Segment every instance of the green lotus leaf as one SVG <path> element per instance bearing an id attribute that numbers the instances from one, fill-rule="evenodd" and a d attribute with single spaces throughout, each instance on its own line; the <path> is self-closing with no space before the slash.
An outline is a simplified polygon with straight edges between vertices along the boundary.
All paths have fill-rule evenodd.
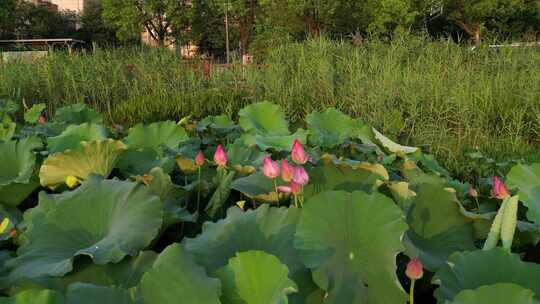
<path id="1" fill-rule="evenodd" d="M 31 108 L 24 113 L 24 118 L 25 122 L 33 124 L 37 123 L 39 117 L 43 111 L 44 109 L 45 111 L 46 105 L 43 103 L 39 103 L 37 104 L 33 104 Z"/>
<path id="2" fill-rule="evenodd" d="M 288 135 L 275 135 L 251 133 L 246 133 L 242 135 L 240 139 L 244 142 L 244 144 L 250 147 L 255 146 L 262 150 L 273 149 L 279 151 L 290 151 L 292 147 L 292 144 L 295 139 L 304 144 L 306 143 L 307 131 L 303 129 L 298 129 L 294 134 Z"/>
<path id="3" fill-rule="evenodd" d="M 0 121 L 0 141 L 10 141 L 13 136 L 15 132 L 16 128 L 16 124 L 12 122 L 4 122 Z"/>
<path id="4" fill-rule="evenodd" d="M 527 212 L 527 219 L 540 225 L 540 164 L 534 164 L 529 166 L 520 164 L 513 167 L 507 175 L 507 185 L 512 189 L 519 189 L 519 198 L 528 209 Z"/>
<path id="5" fill-rule="evenodd" d="M 180 143 L 188 140 L 189 138 L 184 128 L 172 121 L 164 121 L 150 124 L 149 125 L 139 124 L 129 129 L 127 137 L 125 138 L 125 142 L 129 148 L 133 149 L 148 148 L 154 149 L 156 151 L 162 151 L 161 145 L 173 149 L 177 148 Z"/>
<path id="6" fill-rule="evenodd" d="M 150 148 L 144 148 L 140 149 L 128 149 L 123 153 L 121 155 L 116 166 L 120 171 L 124 177 L 143 175 L 149 173 L 152 168 L 159 167 L 163 168 L 165 173 L 170 173 L 174 167 L 174 159 L 166 157 L 160 157 L 158 152 Z"/>
<path id="7" fill-rule="evenodd" d="M 218 129 L 218 130 L 229 131 L 238 127 L 228 115 L 222 114 L 223 115 L 213 116 L 211 115 L 206 117 L 200 121 L 198 125 L 198 129 L 203 130 L 207 128 Z"/>
<path id="8" fill-rule="evenodd" d="M 232 183 L 237 172 L 233 171 L 227 172 L 224 168 L 220 167 L 217 170 L 217 174 L 216 179 L 217 183 L 217 187 L 210 199 L 205 209 L 210 217 L 214 218 L 220 210 L 222 210 L 225 203 L 230 196 L 231 188 Z"/>
<path id="9" fill-rule="evenodd" d="M 304 190 L 306 199 L 319 193 L 332 190 L 344 190 L 348 191 L 361 190 L 369 192 L 377 188 L 384 179 L 380 175 L 369 170 L 361 169 L 355 169 L 348 167 L 342 167 L 340 168 L 330 163 L 315 167 L 309 171 L 310 180 Z"/>
<path id="10" fill-rule="evenodd" d="M 179 186 L 173 183 L 170 176 L 164 172 L 162 168 L 156 167 L 151 170 L 147 175 L 134 177 L 138 180 L 144 183 L 152 192 L 158 196 L 163 204 L 164 213 L 163 228 L 167 228 L 170 225 L 184 221 L 195 221 L 195 216 L 189 213 L 185 205 L 185 201 L 186 191 Z"/>
<path id="11" fill-rule="evenodd" d="M 97 304 L 95 303 L 104 304 L 131 304 L 135 303 L 128 290 L 122 288 L 99 286 L 86 283 L 73 283 L 68 288 L 66 295 L 66 303 L 71 304 Z"/>
<path id="12" fill-rule="evenodd" d="M 222 302 L 230 304 L 258 304 L 262 303 L 275 304 L 288 304 L 287 295 L 297 291 L 297 285 L 288 277 L 289 269 L 278 258 L 262 251 L 246 251 L 248 252 L 237 253 L 235 257 L 231 258 L 226 266 L 217 271 L 217 275 L 223 285 L 223 291 Z"/>
<path id="13" fill-rule="evenodd" d="M 19 109 L 19 105 L 12 100 L 6 100 L 0 99 L 0 121 L 6 122 L 7 121 L 11 122 L 11 120 L 10 116 L 16 113 Z"/>
<path id="14" fill-rule="evenodd" d="M 364 192 L 326 191 L 307 200 L 295 235 L 295 246 L 299 251 L 305 265 L 312 270 L 314 281 L 327 293 L 324 303 L 405 303 L 406 295 L 399 283 L 396 274 L 396 255 L 403 249 L 401 238 L 407 227 L 403 220 L 401 211 L 391 199 L 379 193 L 368 194 Z"/>
<path id="15" fill-rule="evenodd" d="M 227 264 L 230 258 L 234 257 L 237 253 L 252 250 L 260 250 L 275 256 L 288 267 L 291 279 L 298 284 L 299 293 L 290 296 L 290 302 L 295 303 L 305 303 L 305 298 L 316 288 L 310 278 L 310 273 L 303 265 L 298 254 L 293 245 L 294 234 L 301 211 L 295 208 L 271 208 L 267 205 L 263 205 L 255 210 L 249 210 L 245 212 L 236 207 L 228 208 L 227 217 L 214 223 L 208 222 L 204 223 L 202 233 L 194 238 L 186 238 L 183 242 L 187 251 L 193 255 L 197 264 L 204 266 L 210 274 Z"/>
<path id="16" fill-rule="evenodd" d="M 68 124 L 73 124 L 77 125 L 85 123 L 89 123 L 102 124 L 103 120 L 102 116 L 95 110 L 82 103 L 79 103 L 71 105 L 65 106 L 57 110 L 53 119 L 58 122 L 62 122 Z"/>
<path id="17" fill-rule="evenodd" d="M 411 186 L 415 187 L 421 184 L 427 183 L 428 184 L 438 185 L 442 186 L 447 184 L 447 180 L 440 176 L 434 173 L 427 173 L 422 170 L 418 167 L 416 163 L 410 160 L 406 160 L 403 164 L 401 172 L 406 181 L 408 181 Z"/>
<path id="18" fill-rule="evenodd" d="M 25 212 L 24 219 L 26 223 L 25 240 L 18 250 L 16 258 L 6 262 L 6 267 L 11 270 L 9 280 L 13 282 L 23 278 L 37 278 L 44 275 L 61 276 L 73 270 L 73 258 L 83 255 L 90 257 L 95 264 L 118 263 L 127 255 L 136 255 L 138 251 L 146 247 L 157 234 L 162 222 L 162 207 L 158 197 L 154 195 L 145 187 L 137 183 L 114 180 L 104 180 L 98 176 L 90 176 L 80 187 L 73 191 L 60 194 L 40 194 L 38 206 Z"/>
<path id="19" fill-rule="evenodd" d="M 240 173 L 252 173 L 256 171 L 256 168 L 260 168 L 262 164 L 265 154 L 256 148 L 246 146 L 242 141 L 243 140 L 238 139 L 232 144 L 227 146 L 227 152 L 229 159 L 229 163 L 232 168 L 236 171 Z"/>
<path id="20" fill-rule="evenodd" d="M 248 197 L 260 202 L 276 203 L 278 199 L 278 195 L 276 194 L 274 184 L 272 180 L 266 177 L 260 172 L 257 172 L 245 177 L 234 180 L 232 184 L 231 183 L 231 188 L 240 192 Z M 287 184 L 280 179 L 277 179 L 277 186 L 285 185 Z M 288 196 L 284 193 L 280 193 L 280 199 Z"/>
<path id="21" fill-rule="evenodd" d="M 82 142 L 88 142 L 96 140 L 103 140 L 107 138 L 107 133 L 105 128 L 101 125 L 95 124 L 86 123 L 79 125 L 69 125 L 60 135 L 53 137 L 49 137 L 47 140 L 47 145 L 49 153 L 53 153 L 62 152 L 68 149 L 76 149 L 82 147 Z"/>
<path id="22" fill-rule="evenodd" d="M 49 290 L 28 290 L 17 294 L 9 298 L 0 298 L 0 304 L 62 304 L 66 303 L 63 295 L 57 291 Z"/>
<path id="23" fill-rule="evenodd" d="M 343 144 L 345 140 L 351 136 L 355 128 L 355 120 L 334 108 L 329 108 L 322 113 L 313 112 L 306 117 L 306 122 L 308 126 L 309 134 L 309 140 L 311 144 L 325 148 L 331 148 Z"/>
<path id="24" fill-rule="evenodd" d="M 504 283 L 482 286 L 473 290 L 464 290 L 459 293 L 450 304 L 507 304 L 511 303 L 520 304 L 533 304 L 538 302 L 534 301 L 534 293 L 530 290 L 515 284 Z"/>
<path id="25" fill-rule="evenodd" d="M 245 107 L 239 111 L 239 123 L 242 129 L 246 132 L 257 134 L 280 136 L 285 136 L 290 134 L 288 127 L 288 123 L 279 105 L 274 104 L 267 101 L 255 103 Z M 292 145 L 292 141 L 288 144 Z"/>
<path id="26" fill-rule="evenodd" d="M 136 257 L 126 257 L 120 262 L 115 264 L 95 265 L 90 258 L 80 259 L 76 260 L 73 271 L 62 277 L 43 276 L 19 281 L 16 286 L 11 286 L 10 293 L 28 289 L 51 289 L 65 292 L 70 284 L 79 282 L 92 284 L 98 286 L 112 286 L 127 289 L 135 287 L 138 285 L 143 274 L 147 272 L 152 266 L 158 255 L 152 251 L 144 251 L 139 253 Z"/>
<path id="27" fill-rule="evenodd" d="M 13 140 L 4 142 L 0 142 L 0 204 L 11 207 L 15 207 L 30 195 L 40 184 L 36 182 L 35 169 L 36 157 L 33 150 L 43 147 L 41 141 L 35 137 L 27 137 L 17 141 Z"/>
<path id="28" fill-rule="evenodd" d="M 152 304 L 157 303 L 164 304 L 186 303 L 209 304 L 220 304 L 219 298 L 221 294 L 221 285 L 218 279 L 208 277 L 204 269 L 196 264 L 193 259 L 180 244 L 172 244 L 165 249 L 159 256 L 151 269 L 143 277 L 140 284 L 140 292 L 141 304 Z"/>
<path id="29" fill-rule="evenodd" d="M 419 188 L 408 213 L 407 220 L 410 228 L 407 232 L 405 244 L 408 250 L 409 256 L 418 256 L 421 260 L 426 268 L 432 271 L 444 266 L 449 256 L 456 251 L 472 250 L 476 249 L 474 242 L 474 233 L 472 223 L 461 213 L 459 203 L 454 193 L 449 192 L 440 186 L 428 184 L 421 184 Z"/>
<path id="30" fill-rule="evenodd" d="M 46 186 L 53 189 L 60 185 L 64 184 L 67 177 L 72 176 L 82 180 L 86 179 L 91 174 L 98 174 L 104 177 L 108 176 L 115 166 L 121 153 L 125 150 L 125 146 L 122 142 L 109 139 L 101 141 L 94 141 L 82 144 L 81 148 L 50 155 L 43 163 L 39 171 L 40 182 L 42 186 Z"/>
<path id="31" fill-rule="evenodd" d="M 435 296 L 441 304 L 446 300 L 452 301 L 460 291 L 474 289 L 486 285 L 490 285 L 500 283 L 513 283 L 533 291 L 537 300 L 539 299 L 540 291 L 540 284 L 537 283 L 540 278 L 540 265 L 533 263 L 523 262 L 518 255 L 510 253 L 502 248 L 498 247 L 490 250 L 480 250 L 468 252 L 456 252 L 450 258 L 448 263 L 442 268 L 438 270 L 433 279 L 434 284 L 441 285 L 435 291 Z"/>
<path id="32" fill-rule="evenodd" d="M 398 153 L 406 154 L 413 153 L 419 150 L 419 148 L 400 145 L 394 142 L 385 136 L 374 128 L 373 127 L 373 132 L 376 140 L 387 150 L 392 153 Z"/>
<path id="33" fill-rule="evenodd" d="M 405 182 L 390 182 L 387 186 L 392 196 L 401 209 L 405 211 L 410 207 L 413 202 L 414 198 L 416 197 L 416 193 L 410 189 L 409 183 Z"/>

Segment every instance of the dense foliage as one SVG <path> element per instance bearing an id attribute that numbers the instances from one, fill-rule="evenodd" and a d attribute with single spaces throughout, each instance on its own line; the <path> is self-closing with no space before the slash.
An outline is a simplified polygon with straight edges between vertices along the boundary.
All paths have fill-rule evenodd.
<path id="1" fill-rule="evenodd" d="M 50 112 L 72 103 L 85 102 L 104 114 L 107 120 L 130 126 L 140 122 L 147 123 L 191 115 L 198 120 L 210 115 L 226 114 L 235 119 L 239 110 L 253 101 L 266 100 L 279 104 L 293 125 L 301 127 L 307 114 L 332 106 L 355 118 L 361 118 L 394 140 L 413 146 L 420 145 L 457 176 L 472 180 L 480 175 L 504 173 L 509 169 L 506 161 L 523 158 L 528 161 L 539 161 L 540 115 L 540 53 L 537 48 L 506 48 L 499 50 L 482 48 L 472 51 L 450 41 L 434 42 L 412 36 L 405 36 L 392 42 L 368 41 L 359 47 L 347 42 L 334 42 L 324 38 L 275 47 L 267 55 L 264 66 L 211 66 L 209 76 L 205 78 L 203 61 L 184 61 L 174 53 L 161 49 L 128 48 L 116 50 L 99 49 L 92 53 L 70 56 L 57 52 L 36 62 L 5 65 L 0 70 L 0 96 L 31 102 L 46 102 Z"/>
<path id="2" fill-rule="evenodd" d="M 188 303 L 406 303 L 409 280 L 418 281 L 416 299 L 422 303 L 500 303 L 531 303 L 540 299 L 538 252 L 540 209 L 540 165 L 514 165 L 505 182 L 498 177 L 481 179 L 476 186 L 453 179 L 433 157 L 417 148 L 396 144 L 367 124 L 331 108 L 306 116 L 306 128 L 291 129 L 280 107 L 268 102 L 254 103 L 240 110 L 238 124 L 225 115 L 209 116 L 199 121 L 186 117 L 181 120 L 139 124 L 127 130 L 116 124 L 107 127 L 101 115 L 81 103 L 59 109 L 52 118 L 43 115 L 44 104 L 36 104 L 22 113 L 15 102 L 1 101 L 0 158 L 0 231 L 2 239 L 0 287 L 7 298 L 0 298 L 0 303 L 19 303 L 32 298 L 32 303 L 177 303 L 179 299 Z"/>

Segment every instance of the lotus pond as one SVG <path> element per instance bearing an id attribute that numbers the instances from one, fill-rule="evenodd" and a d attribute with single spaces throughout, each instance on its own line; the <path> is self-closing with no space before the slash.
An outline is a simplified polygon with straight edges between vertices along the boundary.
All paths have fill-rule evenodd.
<path id="1" fill-rule="evenodd" d="M 309 114 L 303 126 L 292 130 L 279 106 L 268 102 L 254 103 L 239 111 L 238 123 L 226 116 L 210 116 L 198 121 L 191 118 L 136 125 L 128 129 L 116 124 L 108 125 L 100 114 L 81 103 L 59 109 L 52 117 L 45 116 L 43 103 L 25 109 L 14 102 L 0 100 L 0 273 L 1 303 L 70 304 L 98 303 L 102 304 L 199 303 L 203 304 L 328 303 L 435 303 L 458 304 L 540 303 L 540 164 L 515 164 L 504 177 L 486 176 L 473 185 L 454 179 L 433 157 L 417 148 L 398 145 L 370 126 L 333 108 Z"/>

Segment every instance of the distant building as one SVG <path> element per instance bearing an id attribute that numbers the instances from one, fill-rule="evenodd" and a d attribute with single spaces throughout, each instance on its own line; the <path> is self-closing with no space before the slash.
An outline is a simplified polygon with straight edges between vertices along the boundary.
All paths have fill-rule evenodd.
<path id="1" fill-rule="evenodd" d="M 53 3 L 49 0 L 31 0 L 30 2 L 34 4 L 35 5 L 43 6 L 48 8 L 53 11 L 58 11 L 59 9 L 58 5 L 57 5 Z"/>
<path id="2" fill-rule="evenodd" d="M 75 12 L 80 15 L 81 15 L 89 4 L 90 3 L 100 1 L 98 0 L 49 0 L 49 1 L 58 6 L 58 10 L 62 11 L 63 10 L 67 10 Z"/>

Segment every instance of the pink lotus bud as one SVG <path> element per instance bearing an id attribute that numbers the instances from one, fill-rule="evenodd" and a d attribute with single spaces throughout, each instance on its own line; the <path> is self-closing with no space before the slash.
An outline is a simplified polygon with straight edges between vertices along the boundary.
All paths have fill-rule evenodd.
<path id="1" fill-rule="evenodd" d="M 297 194 L 301 192 L 301 185 L 292 181 L 290 184 L 291 191 L 293 194 Z"/>
<path id="2" fill-rule="evenodd" d="M 227 155 L 223 149 L 221 144 L 218 144 L 218 145 L 214 154 L 214 158 L 213 156 L 214 161 L 218 166 L 222 167 L 226 166 L 228 160 Z"/>
<path id="3" fill-rule="evenodd" d="M 423 277 L 423 266 L 421 262 L 418 258 L 412 258 L 407 265 L 406 270 L 406 274 L 409 279 L 413 280 L 417 280 Z"/>
<path id="4" fill-rule="evenodd" d="M 300 185 L 301 186 L 305 186 L 309 181 L 309 177 L 307 173 L 303 167 L 299 166 L 300 167 L 295 167 L 293 177 L 293 182 Z"/>
<path id="5" fill-rule="evenodd" d="M 45 124 L 46 120 L 45 116 L 42 114 L 38 117 L 38 121 L 37 119 L 38 124 Z"/>
<path id="6" fill-rule="evenodd" d="M 289 182 L 293 179 L 294 171 L 294 167 L 285 160 L 281 160 L 281 173 L 282 178 L 285 182 Z"/>
<path id="7" fill-rule="evenodd" d="M 306 163 L 309 159 L 309 157 L 305 152 L 302 145 L 301 144 L 296 138 L 293 143 L 291 154 L 291 157 L 293 161 L 297 164 L 301 165 Z"/>
<path id="8" fill-rule="evenodd" d="M 278 192 L 285 193 L 291 193 L 292 191 L 291 187 L 287 186 L 278 186 L 277 189 Z"/>
<path id="9" fill-rule="evenodd" d="M 504 199 L 510 196 L 510 194 L 503 182 L 498 176 L 494 176 L 492 180 L 493 185 L 492 188 L 492 196 L 499 199 Z"/>
<path id="10" fill-rule="evenodd" d="M 279 165 L 268 156 L 266 156 L 263 161 L 263 174 L 267 177 L 271 179 L 273 179 L 279 176 Z"/>
<path id="11" fill-rule="evenodd" d="M 199 150 L 199 151 L 196 156 L 195 159 L 195 163 L 197 166 L 201 166 L 204 165 L 205 161 L 205 158 L 202 152 L 202 151 Z"/>
<path id="12" fill-rule="evenodd" d="M 469 196 L 474 198 L 478 197 L 478 192 L 475 188 L 471 187 L 469 190 L 468 195 L 469 193 Z"/>

